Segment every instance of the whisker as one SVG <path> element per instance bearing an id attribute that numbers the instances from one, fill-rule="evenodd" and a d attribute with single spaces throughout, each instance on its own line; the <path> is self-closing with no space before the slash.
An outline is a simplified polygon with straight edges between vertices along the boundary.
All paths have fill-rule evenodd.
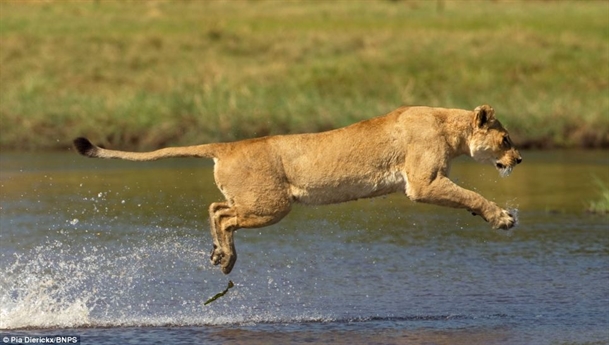
<path id="1" fill-rule="evenodd" d="M 506 178 L 504 177 L 508 177 L 511 173 L 513 169 L 513 167 L 511 166 L 506 166 L 500 169 L 499 170 L 500 176 Z"/>

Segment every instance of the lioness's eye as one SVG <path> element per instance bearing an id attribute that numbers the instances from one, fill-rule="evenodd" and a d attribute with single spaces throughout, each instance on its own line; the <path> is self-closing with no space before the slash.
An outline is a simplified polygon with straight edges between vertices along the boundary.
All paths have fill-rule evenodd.
<path id="1" fill-rule="evenodd" d="M 508 147 L 510 147 L 510 143 L 508 138 L 509 137 L 505 136 L 504 135 L 503 140 L 502 142 L 503 146 Z"/>

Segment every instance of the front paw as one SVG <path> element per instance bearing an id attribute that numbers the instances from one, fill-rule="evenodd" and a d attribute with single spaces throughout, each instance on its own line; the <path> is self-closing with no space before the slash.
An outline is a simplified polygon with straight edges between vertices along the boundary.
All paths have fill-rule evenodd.
<path id="1" fill-rule="evenodd" d="M 493 228 L 496 229 L 500 229 L 507 230 L 515 226 L 517 222 L 516 217 L 511 213 L 506 210 L 501 210 L 499 215 L 496 217 L 494 219 L 491 223 Z"/>

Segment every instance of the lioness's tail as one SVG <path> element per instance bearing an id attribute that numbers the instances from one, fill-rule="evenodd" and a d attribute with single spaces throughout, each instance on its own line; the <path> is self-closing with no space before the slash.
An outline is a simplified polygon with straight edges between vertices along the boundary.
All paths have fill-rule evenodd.
<path id="1" fill-rule="evenodd" d="M 176 147 L 170 147 L 148 152 L 131 152 L 105 149 L 92 144 L 87 138 L 80 137 L 74 140 L 74 144 L 79 153 L 85 156 L 93 158 L 120 159 L 135 161 L 150 161 L 164 158 L 179 157 L 197 157 L 214 158 L 218 149 L 221 144 L 207 144 L 194 146 Z"/>

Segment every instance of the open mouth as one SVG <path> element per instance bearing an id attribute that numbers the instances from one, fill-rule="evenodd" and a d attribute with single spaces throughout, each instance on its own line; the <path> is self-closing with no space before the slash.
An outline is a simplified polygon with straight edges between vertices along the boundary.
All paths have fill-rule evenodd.
<path id="1" fill-rule="evenodd" d="M 510 175 L 513 169 L 513 166 L 507 166 L 497 161 L 495 165 L 498 170 L 501 177 L 506 177 Z"/>

